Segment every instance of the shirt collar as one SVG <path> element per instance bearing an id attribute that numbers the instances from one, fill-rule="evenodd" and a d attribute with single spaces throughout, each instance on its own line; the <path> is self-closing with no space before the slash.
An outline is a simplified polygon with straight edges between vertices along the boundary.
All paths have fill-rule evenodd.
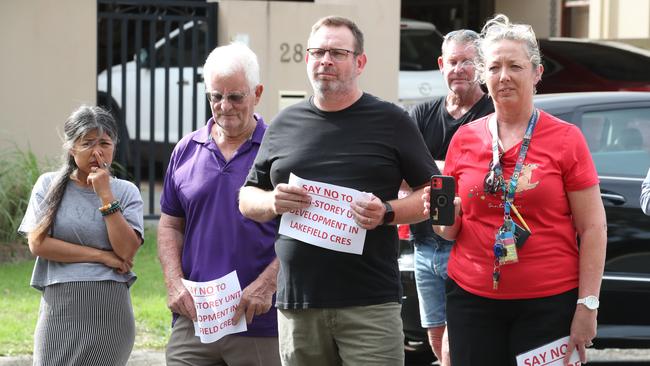
<path id="1" fill-rule="evenodd" d="M 210 139 L 210 132 L 215 122 L 212 116 L 208 121 L 206 125 L 197 131 L 194 135 L 193 140 L 198 143 L 203 144 L 207 143 Z M 265 128 L 265 123 L 261 115 L 254 113 L 253 117 L 254 117 L 257 122 L 256 127 L 251 137 L 251 141 L 254 143 L 260 144 L 262 140 L 264 133 Z"/>

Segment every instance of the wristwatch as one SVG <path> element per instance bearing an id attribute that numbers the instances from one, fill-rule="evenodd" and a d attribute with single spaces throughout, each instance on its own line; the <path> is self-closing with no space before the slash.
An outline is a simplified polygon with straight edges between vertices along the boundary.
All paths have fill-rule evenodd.
<path id="1" fill-rule="evenodd" d="M 590 310 L 595 310 L 599 308 L 599 300 L 596 296 L 590 295 L 589 296 L 582 298 L 577 299 L 577 304 L 582 304 L 588 308 Z"/>
<path id="2" fill-rule="evenodd" d="M 383 218 L 382 224 L 386 225 L 387 224 L 388 224 L 394 220 L 395 214 L 391 205 L 387 202 L 383 202 L 383 204 L 385 208 L 385 212 Z"/>

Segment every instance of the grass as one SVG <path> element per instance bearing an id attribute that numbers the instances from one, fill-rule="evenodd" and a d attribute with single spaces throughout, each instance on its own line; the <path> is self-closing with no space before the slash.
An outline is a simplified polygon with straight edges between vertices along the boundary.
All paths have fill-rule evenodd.
<path id="1" fill-rule="evenodd" d="M 0 242 L 10 243 L 24 240 L 18 235 L 17 231 L 28 203 L 32 187 L 43 170 L 43 165 L 39 163 L 37 158 L 30 150 L 24 151 L 16 146 L 11 148 L 0 150 Z"/>
<path id="2" fill-rule="evenodd" d="M 134 270 L 139 277 L 131 289 L 131 295 L 136 321 L 136 336 L 134 349 L 163 349 L 168 339 L 171 330 L 170 326 L 171 314 L 166 306 L 166 292 L 161 268 L 157 259 L 155 229 L 149 226 L 145 230 L 145 243 L 136 256 Z M 29 286 L 33 265 L 33 260 L 19 262 L 0 264 L 0 323 L 0 356 L 10 356 L 31 354 L 33 346 L 33 334 L 37 318 L 40 300 L 40 292 Z"/>

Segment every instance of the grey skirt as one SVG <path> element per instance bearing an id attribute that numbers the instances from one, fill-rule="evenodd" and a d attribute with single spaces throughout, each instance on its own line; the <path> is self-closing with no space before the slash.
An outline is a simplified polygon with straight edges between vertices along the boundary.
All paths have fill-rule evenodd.
<path id="1" fill-rule="evenodd" d="M 34 365 L 125 365 L 133 348 L 135 336 L 135 325 L 129 290 L 126 284 L 113 281 L 87 281 L 55 284 L 46 287 L 43 293 L 34 338 Z"/>

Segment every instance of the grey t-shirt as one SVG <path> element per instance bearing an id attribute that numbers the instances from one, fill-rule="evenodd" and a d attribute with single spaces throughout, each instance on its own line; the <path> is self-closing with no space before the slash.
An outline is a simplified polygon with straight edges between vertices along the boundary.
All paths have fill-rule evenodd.
<path id="1" fill-rule="evenodd" d="M 104 250 L 112 250 L 104 220 L 98 209 L 102 204 L 100 199 L 91 188 L 82 188 L 72 182 L 68 182 L 64 195 L 56 215 L 51 233 L 52 237 L 71 243 L 88 246 Z M 37 257 L 31 280 L 31 286 L 41 290 L 51 284 L 79 281 L 102 281 L 109 280 L 126 283 L 130 287 L 136 279 L 136 275 L 132 272 L 121 274 L 104 264 L 87 262 L 79 263 L 62 263 Z M 138 188 L 130 182 L 112 177 L 110 183 L 114 198 L 119 200 L 126 220 L 143 239 L 143 202 Z M 57 173 L 51 172 L 41 175 L 34 186 L 26 212 L 18 231 L 24 234 L 28 233 L 36 227 L 42 214 L 44 197 Z"/>

